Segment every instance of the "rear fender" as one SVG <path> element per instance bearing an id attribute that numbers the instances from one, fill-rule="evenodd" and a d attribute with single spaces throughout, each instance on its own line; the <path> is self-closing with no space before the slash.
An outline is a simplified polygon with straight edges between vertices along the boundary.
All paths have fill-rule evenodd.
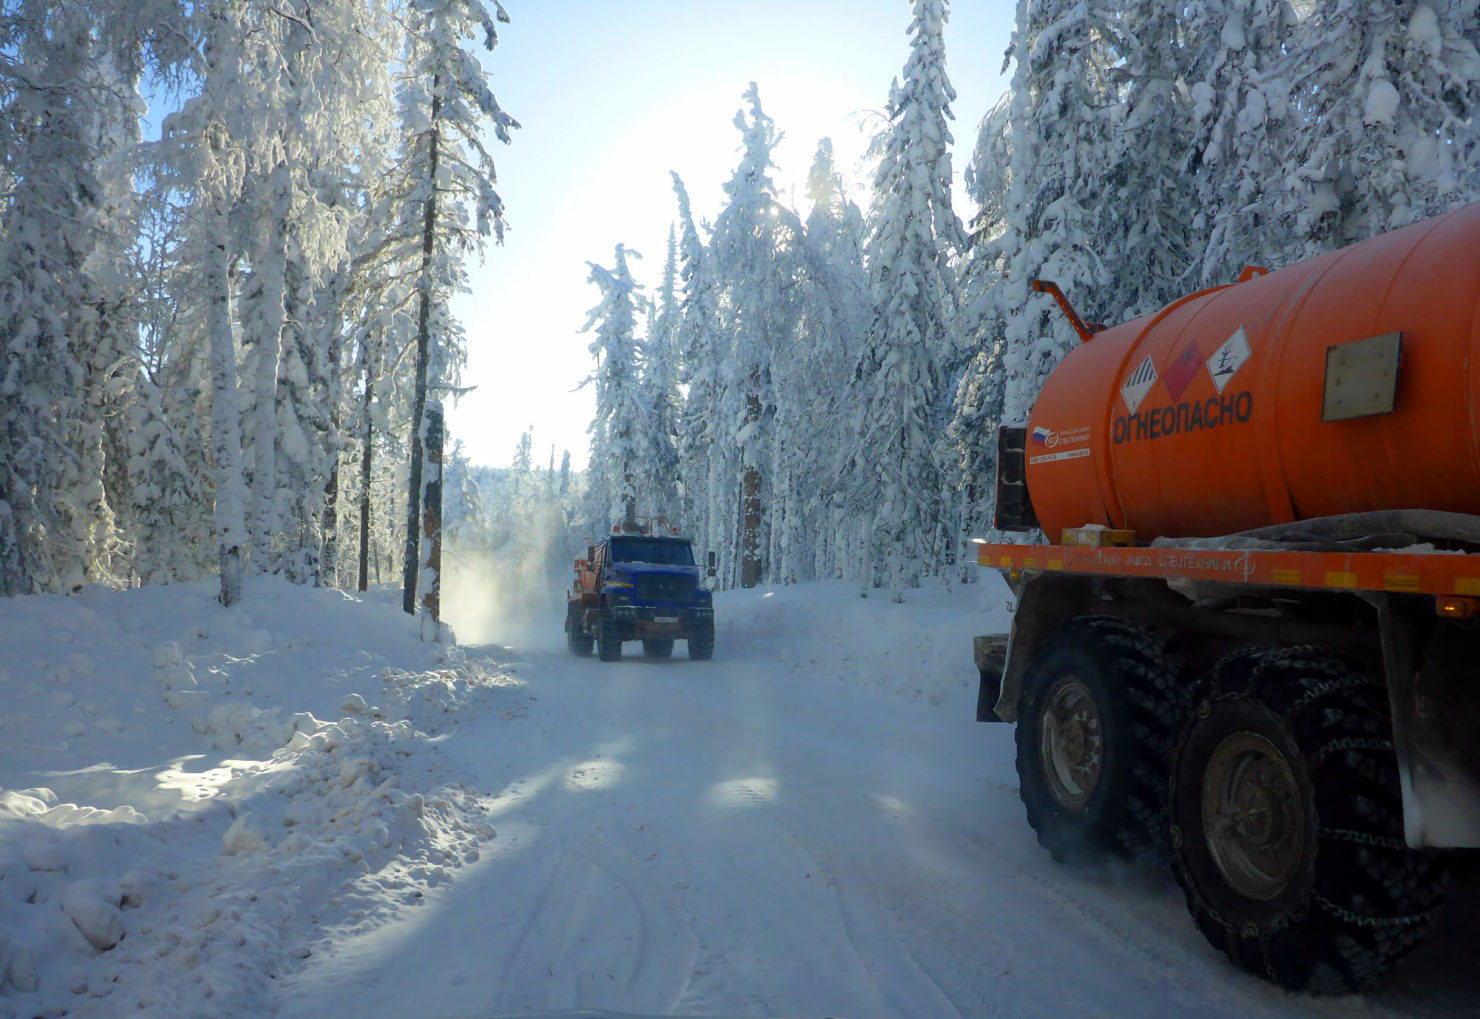
<path id="1" fill-rule="evenodd" d="M 1097 583 L 1095 579 L 1054 573 L 1025 574 L 1017 589 L 1017 605 L 1008 639 L 994 715 L 1001 721 L 1016 722 L 1025 669 L 1042 639 L 1066 620 L 1090 612 L 1097 598 Z M 979 705 L 979 720 L 983 711 Z"/>

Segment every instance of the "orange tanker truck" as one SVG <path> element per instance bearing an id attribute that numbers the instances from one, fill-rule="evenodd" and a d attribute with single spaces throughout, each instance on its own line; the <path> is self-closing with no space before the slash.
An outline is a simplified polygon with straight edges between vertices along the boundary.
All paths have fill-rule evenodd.
<path id="1" fill-rule="evenodd" d="M 1021 795 L 1038 840 L 1058 859 L 1169 854 L 1197 927 L 1239 966 L 1289 987 L 1330 993 L 1366 987 L 1413 947 L 1437 916 L 1448 849 L 1480 846 L 1480 249 L 1480 203 L 1275 272 L 1249 267 L 1235 284 L 1190 295 L 1149 316 L 1110 328 L 1086 326 L 1050 282 L 1034 287 L 1058 298 L 1083 340 L 1048 377 L 1026 426 L 1000 431 L 996 528 L 1045 534 L 1050 544 L 980 544 L 978 563 L 1003 572 L 1016 597 L 1010 635 L 976 638 L 980 720 L 1014 722 Z"/>

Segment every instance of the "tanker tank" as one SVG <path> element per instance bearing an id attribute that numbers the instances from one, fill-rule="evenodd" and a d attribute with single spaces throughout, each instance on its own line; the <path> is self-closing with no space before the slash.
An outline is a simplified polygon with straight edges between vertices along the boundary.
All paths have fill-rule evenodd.
<path id="1" fill-rule="evenodd" d="M 1027 434 L 1027 485 L 1037 517 L 1051 541 L 1065 528 L 1091 524 L 1134 530 L 1142 542 L 1158 537 L 1205 537 L 1336 514 L 1418 507 L 1480 515 L 1480 211 L 1478 203 L 1277 271 L 1185 297 L 1157 313 L 1102 331 L 1073 350 L 1050 375 L 1032 412 Z"/>

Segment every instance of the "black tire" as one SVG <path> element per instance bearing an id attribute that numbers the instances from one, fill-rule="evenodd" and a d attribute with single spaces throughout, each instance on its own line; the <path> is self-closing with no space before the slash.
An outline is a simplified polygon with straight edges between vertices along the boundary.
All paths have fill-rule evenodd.
<path id="1" fill-rule="evenodd" d="M 1080 863 L 1107 856 L 1134 858 L 1164 855 L 1169 757 L 1181 715 L 1177 692 L 1180 667 L 1149 628 L 1115 618 L 1088 616 L 1073 619 L 1048 636 L 1034 654 L 1026 671 L 1015 733 L 1021 798 L 1039 841 L 1059 862 Z"/>
<path id="2" fill-rule="evenodd" d="M 575 603 L 568 603 L 568 610 L 566 624 L 569 650 L 577 656 L 587 657 L 591 655 L 594 641 L 591 635 L 580 630 L 578 608 Z"/>
<path id="3" fill-rule="evenodd" d="M 671 657 L 675 641 L 671 638 L 651 638 L 643 640 L 644 655 L 649 658 L 658 659 L 667 659 Z"/>
<path id="4" fill-rule="evenodd" d="M 712 659 L 714 648 L 714 631 L 713 620 L 696 625 L 687 639 L 689 658 L 696 661 L 703 661 Z"/>
<path id="5" fill-rule="evenodd" d="M 619 660 L 622 653 L 622 642 L 619 624 L 604 607 L 600 612 L 599 618 L 597 642 L 599 660 L 609 662 Z"/>
<path id="6" fill-rule="evenodd" d="M 1174 872 L 1186 895 L 1189 912 L 1206 938 L 1241 968 L 1290 989 L 1319 993 L 1347 993 L 1368 987 L 1419 943 L 1438 913 L 1445 883 L 1444 866 L 1433 853 L 1409 849 L 1404 840 L 1402 802 L 1385 687 L 1317 649 L 1239 651 L 1218 663 L 1202 685 L 1175 751 L 1170 794 Z"/>

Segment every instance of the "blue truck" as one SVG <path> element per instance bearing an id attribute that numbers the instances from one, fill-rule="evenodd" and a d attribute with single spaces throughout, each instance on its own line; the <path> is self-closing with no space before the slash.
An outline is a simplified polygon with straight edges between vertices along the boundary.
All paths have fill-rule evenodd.
<path id="1" fill-rule="evenodd" d="M 618 532 L 587 548 L 587 557 L 575 561 L 575 582 L 567 600 L 566 632 L 569 649 L 576 655 L 589 656 L 594 646 L 602 662 L 620 659 L 624 641 L 641 640 L 646 658 L 669 659 L 676 639 L 686 640 L 690 660 L 710 660 L 714 647 L 714 621 L 712 595 L 702 584 L 691 541 L 675 535 L 654 534 L 649 526 L 636 532 Z M 708 576 L 715 575 L 713 552 L 708 556 Z"/>

